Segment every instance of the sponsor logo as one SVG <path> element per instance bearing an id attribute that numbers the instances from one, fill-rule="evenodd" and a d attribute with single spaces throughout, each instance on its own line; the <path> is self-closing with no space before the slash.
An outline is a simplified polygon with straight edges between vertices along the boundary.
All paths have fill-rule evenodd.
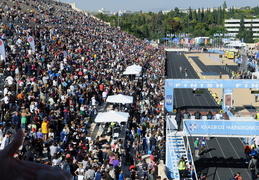
<path id="1" fill-rule="evenodd" d="M 166 95 L 166 105 L 172 105 L 172 95 Z"/>
<path id="2" fill-rule="evenodd" d="M 198 126 L 196 123 L 192 123 L 190 124 L 188 129 L 191 131 L 195 131 Z"/>

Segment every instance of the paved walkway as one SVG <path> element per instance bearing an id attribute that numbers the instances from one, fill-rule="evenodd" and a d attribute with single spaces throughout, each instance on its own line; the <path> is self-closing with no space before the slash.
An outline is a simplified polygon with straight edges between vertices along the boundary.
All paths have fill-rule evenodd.
<path id="1" fill-rule="evenodd" d="M 192 65 L 195 70 L 201 79 L 219 79 L 219 75 L 210 75 L 204 76 L 200 73 L 202 72 L 198 66 L 193 60 L 190 56 L 198 56 L 201 61 L 206 65 L 237 65 L 234 61 L 223 57 L 224 58 L 218 58 L 220 54 L 216 54 L 202 53 L 189 53 L 184 55 L 186 56 L 186 57 Z M 255 110 L 254 107 L 259 107 L 259 102 L 255 102 L 255 99 L 253 94 L 251 94 L 251 90 L 249 89 L 233 89 L 234 108 L 235 107 L 243 107 L 244 105 L 248 108 L 241 109 L 240 112 L 243 116 L 250 116 L 255 114 Z M 220 88 L 212 88 L 214 89 L 209 89 L 214 93 L 216 93 L 218 97 L 222 97 L 222 89 Z M 227 74 L 223 74 L 221 79 L 229 79 L 229 77 Z"/>

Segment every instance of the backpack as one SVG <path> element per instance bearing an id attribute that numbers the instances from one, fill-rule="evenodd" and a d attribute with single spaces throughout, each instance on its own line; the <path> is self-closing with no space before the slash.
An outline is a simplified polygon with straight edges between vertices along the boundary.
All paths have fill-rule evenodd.
<path id="1" fill-rule="evenodd" d="M 69 163 L 68 162 L 64 162 L 63 169 L 64 170 L 70 173 L 71 173 L 71 169 Z"/>
<path id="2" fill-rule="evenodd" d="M 255 167 L 255 165 L 253 161 L 250 165 L 250 169 L 254 169 Z"/>

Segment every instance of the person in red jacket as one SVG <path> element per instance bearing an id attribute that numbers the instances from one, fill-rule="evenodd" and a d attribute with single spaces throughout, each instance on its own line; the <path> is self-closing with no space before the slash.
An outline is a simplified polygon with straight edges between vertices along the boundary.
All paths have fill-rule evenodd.
<path id="1" fill-rule="evenodd" d="M 239 172 L 238 171 L 235 177 L 236 180 L 242 180 L 242 178 Z"/>
<path id="2" fill-rule="evenodd" d="M 246 164 L 248 164 L 250 160 L 250 156 L 251 150 L 252 150 L 250 145 L 247 143 L 246 144 L 244 148 L 244 152 L 246 157 Z"/>

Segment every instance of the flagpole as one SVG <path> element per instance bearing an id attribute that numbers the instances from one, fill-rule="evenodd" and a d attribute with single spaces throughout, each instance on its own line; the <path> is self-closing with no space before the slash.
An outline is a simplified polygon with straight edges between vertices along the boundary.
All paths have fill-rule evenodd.
<path id="1" fill-rule="evenodd" d="M 119 13 L 118 15 L 118 28 L 119 26 Z"/>
<path id="2" fill-rule="evenodd" d="M 119 17 L 121 16 L 121 11 L 118 11 L 118 28 L 120 23 Z"/>

